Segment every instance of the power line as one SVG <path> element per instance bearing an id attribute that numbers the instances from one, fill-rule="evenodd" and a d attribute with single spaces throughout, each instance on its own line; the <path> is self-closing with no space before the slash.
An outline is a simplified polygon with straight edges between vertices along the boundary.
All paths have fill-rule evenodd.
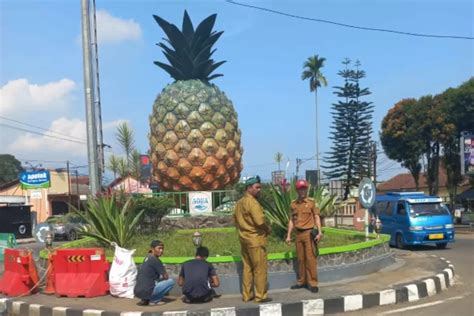
<path id="1" fill-rule="evenodd" d="M 86 140 L 78 138 L 73 136 L 69 136 L 52 130 L 40 127 L 30 124 L 16 120 L 2 116 L 0 116 L 0 118 L 5 120 L 13 122 L 26 126 L 46 131 L 50 133 L 60 135 L 58 136 L 63 136 L 80 141 L 84 141 L 85 142 Z"/>
<path id="2" fill-rule="evenodd" d="M 403 35 L 420 37 L 437 38 L 458 39 L 473 40 L 474 37 L 465 36 L 449 35 L 441 35 L 420 33 L 408 32 L 393 30 L 389 29 L 375 28 L 353 25 L 338 22 L 322 19 L 312 18 L 291 14 L 279 11 L 257 6 L 246 4 L 241 3 L 231 0 L 227 0 L 225 1 L 231 4 L 254 9 L 272 13 L 289 17 L 297 19 L 323 23 L 335 25 L 343 27 L 369 31 L 385 32 Z"/>
<path id="3" fill-rule="evenodd" d="M 2 126 L 13 129 L 23 131 L 29 133 L 35 134 L 47 137 L 58 139 L 62 140 L 76 143 L 85 145 L 87 143 L 80 141 L 78 141 L 61 137 L 38 132 L 33 131 L 17 127 L 2 123 L 0 123 L 0 126 Z"/>

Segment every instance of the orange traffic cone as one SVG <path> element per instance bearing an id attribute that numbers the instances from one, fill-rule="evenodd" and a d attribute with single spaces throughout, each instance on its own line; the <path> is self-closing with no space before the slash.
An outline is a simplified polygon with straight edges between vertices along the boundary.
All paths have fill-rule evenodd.
<path id="1" fill-rule="evenodd" d="M 43 291 L 44 294 L 53 294 L 55 293 L 55 289 L 53 275 L 53 264 L 52 255 L 51 252 L 48 256 L 48 263 L 46 279 L 46 285 Z"/>

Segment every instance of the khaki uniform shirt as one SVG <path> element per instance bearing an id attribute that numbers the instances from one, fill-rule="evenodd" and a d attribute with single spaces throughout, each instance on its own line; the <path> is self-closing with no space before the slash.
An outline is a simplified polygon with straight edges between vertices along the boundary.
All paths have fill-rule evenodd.
<path id="1" fill-rule="evenodd" d="M 296 199 L 291 202 L 291 217 L 294 225 L 297 229 L 302 230 L 311 229 L 316 226 L 315 215 L 320 215 L 320 211 L 318 207 L 316 207 L 314 199 L 308 198 L 301 200 Z"/>
<path id="2" fill-rule="evenodd" d="M 243 246 L 250 247 L 266 246 L 267 240 L 266 236 L 267 236 L 270 230 L 269 226 L 265 223 L 264 210 L 260 204 L 252 195 L 245 193 L 243 197 L 236 203 L 234 217 L 236 226 L 239 232 L 240 241 Z"/>

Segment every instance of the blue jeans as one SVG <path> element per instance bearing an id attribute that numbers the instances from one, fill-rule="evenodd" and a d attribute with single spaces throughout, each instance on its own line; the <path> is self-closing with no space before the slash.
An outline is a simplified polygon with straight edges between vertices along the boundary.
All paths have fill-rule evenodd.
<path id="1" fill-rule="evenodd" d="M 172 279 L 166 279 L 168 280 L 164 280 L 155 282 L 155 286 L 152 294 L 150 297 L 150 302 L 153 303 L 157 303 L 174 287 L 175 283 L 176 282 Z"/>

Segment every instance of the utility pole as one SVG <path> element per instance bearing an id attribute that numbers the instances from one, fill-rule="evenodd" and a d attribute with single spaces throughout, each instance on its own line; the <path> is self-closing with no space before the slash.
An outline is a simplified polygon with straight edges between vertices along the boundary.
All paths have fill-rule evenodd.
<path id="1" fill-rule="evenodd" d="M 297 158 L 296 159 L 296 175 L 295 177 L 297 181 L 299 173 L 299 168 L 301 163 L 301 159 Z"/>
<path id="2" fill-rule="evenodd" d="M 84 75 L 84 90 L 85 94 L 86 116 L 87 139 L 89 174 L 89 185 L 92 196 L 96 196 L 100 192 L 99 171 L 97 148 L 97 137 L 96 114 L 94 107 L 94 103 L 92 75 L 91 54 L 90 46 L 91 42 L 90 21 L 90 15 L 89 0 L 81 0 L 82 26 L 83 57 Z"/>
<path id="3" fill-rule="evenodd" d="M 92 54 L 94 61 L 92 68 L 93 76 L 94 98 L 94 106 L 96 113 L 97 124 L 98 144 L 98 154 L 99 158 L 98 162 L 99 166 L 99 184 L 102 185 L 102 176 L 105 170 L 104 148 L 103 139 L 102 123 L 101 104 L 100 90 L 99 71 L 99 62 L 98 53 L 97 34 L 96 9 L 95 0 L 92 0 L 92 8 L 91 10 L 93 14 L 92 19 L 92 35 L 91 46 L 93 46 Z"/>
<path id="4" fill-rule="evenodd" d="M 75 171 L 76 185 L 77 204 L 77 210 L 80 210 L 80 196 L 79 187 L 78 174 L 78 170 L 76 169 Z"/>
<path id="5" fill-rule="evenodd" d="M 70 171 L 70 166 L 69 161 L 66 161 L 67 178 L 68 184 L 68 201 L 69 199 L 68 208 L 68 212 L 70 212 L 71 202 L 72 204 L 71 197 L 71 188 Z"/>

